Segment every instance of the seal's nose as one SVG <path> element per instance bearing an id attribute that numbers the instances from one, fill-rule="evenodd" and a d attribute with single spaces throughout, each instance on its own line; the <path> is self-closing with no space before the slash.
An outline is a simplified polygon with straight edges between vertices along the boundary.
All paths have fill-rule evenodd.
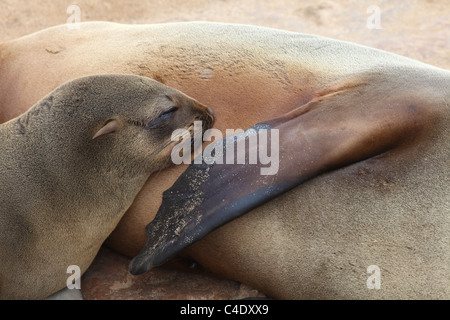
<path id="1" fill-rule="evenodd" d="M 215 121 L 215 117 L 214 113 L 212 109 L 208 107 L 207 110 L 207 118 L 206 120 L 208 128 L 212 127 L 212 125 L 213 125 Z"/>
<path id="2" fill-rule="evenodd" d="M 192 106 L 196 113 L 196 119 L 199 120 L 204 121 L 206 128 L 207 129 L 211 128 L 213 124 L 215 121 L 215 116 L 213 111 L 211 108 L 204 105 L 198 102 L 195 102 Z"/>

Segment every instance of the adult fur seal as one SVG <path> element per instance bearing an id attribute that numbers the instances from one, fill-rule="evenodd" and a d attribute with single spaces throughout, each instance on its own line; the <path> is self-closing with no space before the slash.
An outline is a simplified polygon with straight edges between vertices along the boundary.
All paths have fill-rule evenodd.
<path id="1" fill-rule="evenodd" d="M 66 26 L 54 27 L 1 45 L 0 109 L 4 120 L 16 116 L 58 85 L 73 78 L 96 73 L 133 73 L 153 78 L 182 91 L 212 108 L 216 116 L 216 129 L 246 129 L 299 108 L 308 111 L 303 117 L 296 111 L 292 120 L 285 119 L 292 137 L 286 142 L 300 152 L 288 164 L 304 163 L 302 156 L 315 154 L 321 167 L 313 173 L 311 165 L 304 168 L 311 173 L 311 179 L 214 232 L 185 251 L 202 265 L 216 273 L 248 284 L 275 298 L 449 298 L 449 187 L 448 172 L 449 72 L 411 59 L 351 43 L 315 36 L 251 26 L 196 22 L 152 25 L 123 25 L 111 23 L 84 23 L 79 30 L 68 30 Z M 130 256 L 138 254 L 147 240 L 144 229 L 160 208 L 162 192 L 171 187 L 185 167 L 174 167 L 149 180 L 107 243 L 115 249 Z M 320 134 L 309 145 L 296 144 L 295 124 L 305 127 Z M 362 146 L 381 141 L 383 136 L 392 142 L 398 132 L 401 136 L 398 142 L 375 151 L 372 156 L 362 157 Z M 333 153 L 345 146 L 344 132 L 353 128 L 347 154 L 321 175 Z M 370 290 L 366 282 L 371 275 L 367 271 L 374 264 L 381 269 L 381 290 Z M 334 142 L 341 148 L 332 149 L 329 144 Z M 371 123 L 363 122 L 365 114 Z M 255 178 L 246 175 L 246 182 Z M 238 191 L 245 186 L 234 185 Z"/>
<path id="2" fill-rule="evenodd" d="M 150 79 L 133 75 L 98 75 L 71 81 L 52 92 L 22 116 L 0 125 L 0 299 L 35 299 L 44 298 L 65 287 L 68 276 L 67 267 L 76 265 L 84 272 L 95 256 L 100 246 L 132 203 L 136 195 L 150 175 L 164 166 L 174 143 L 171 139 L 172 132 L 178 128 L 188 128 L 194 120 L 203 119 L 206 127 L 212 122 L 212 117 L 204 106 L 175 90 Z"/>
<path id="3" fill-rule="evenodd" d="M 401 88 L 409 94 L 387 93 L 379 102 L 373 99 L 380 81 L 389 81 L 388 75 L 371 74 L 358 78 L 365 80 L 354 84 L 350 89 L 344 87 L 320 94 L 310 102 L 282 117 L 264 122 L 236 136 L 239 140 L 246 139 L 246 159 L 266 149 L 266 145 L 250 143 L 251 137 L 257 135 L 259 141 L 267 141 L 268 132 L 279 131 L 279 142 L 272 139 L 269 144 L 277 143 L 278 159 L 277 172 L 272 175 L 261 175 L 261 169 L 268 166 L 259 164 L 237 164 L 235 150 L 233 161 L 229 162 L 228 151 L 236 149 L 236 143 L 229 144 L 229 136 L 212 148 L 221 152 L 219 163 L 205 162 L 191 165 L 168 191 L 164 193 L 163 202 L 155 218 L 146 228 L 148 239 L 146 246 L 132 262 L 130 268 L 132 273 L 139 274 L 164 263 L 173 256 L 219 227 L 272 200 L 284 209 L 275 229 L 266 225 L 254 242 L 254 250 L 259 239 L 270 236 L 282 226 L 282 230 L 272 238 L 272 251 L 258 253 L 272 256 L 275 265 L 294 268 L 302 266 L 315 277 L 304 282 L 319 281 L 316 287 L 309 287 L 310 294 L 324 293 L 327 285 L 334 286 L 334 291 L 325 292 L 338 298 L 344 294 L 339 290 L 351 288 L 361 297 L 368 297 L 373 282 L 364 282 L 364 274 L 356 274 L 356 270 L 378 270 L 381 263 L 392 275 L 383 276 L 383 281 L 400 286 L 410 298 L 427 297 L 447 297 L 449 280 L 447 276 L 449 257 L 445 252 L 448 241 L 448 185 L 445 160 L 449 155 L 448 141 L 443 149 L 427 145 L 428 139 L 433 139 L 441 148 L 447 137 L 449 121 L 449 105 L 431 97 L 445 90 L 444 79 L 429 79 L 428 84 L 409 91 L 407 83 Z M 438 166 L 439 188 L 430 194 L 432 203 L 437 204 L 444 198 L 444 204 L 419 212 L 414 211 L 422 200 L 416 189 L 405 203 L 399 203 L 398 194 L 408 196 L 410 186 L 417 182 L 417 174 L 423 171 L 430 172 L 426 161 L 417 161 L 421 152 L 443 164 Z M 341 186 L 356 185 L 361 188 L 356 194 L 369 203 L 379 203 L 380 198 L 389 203 L 381 211 L 359 207 L 360 212 L 353 212 L 350 218 L 344 209 L 325 200 L 331 190 L 322 185 L 317 186 L 314 179 L 323 179 L 338 190 Z M 303 184 L 314 188 L 309 198 L 320 197 L 320 203 L 304 218 L 302 205 L 307 197 L 296 198 L 294 187 Z M 308 269 L 309 265 L 324 262 L 314 254 L 332 259 L 330 269 L 335 262 L 338 269 L 325 272 L 346 279 L 316 279 L 320 275 Z M 199 256 L 222 250 L 200 242 L 193 254 Z M 427 277 L 409 277 L 403 268 L 421 274 L 422 265 L 426 265 Z M 393 298 L 399 294 L 399 288 L 383 288 Z M 420 182 L 429 189 L 434 179 L 426 178 Z M 301 253 L 308 262 L 291 261 Z M 267 219 L 260 207 L 252 213 Z M 403 246 L 391 257 L 392 246 Z M 229 266 L 234 272 L 241 268 L 239 264 Z M 443 222 L 443 226 L 433 225 L 436 218 Z M 355 194 L 344 194 L 349 201 L 354 199 Z M 431 291 L 414 292 L 420 287 Z M 343 256 L 349 260 L 349 267 L 342 260 Z M 342 210 L 330 215 L 325 211 Z M 278 213 L 274 203 L 272 214 Z M 290 202 L 299 206 L 295 211 Z M 384 167 L 387 162 L 394 170 Z M 281 288 L 272 283 L 271 289 Z M 407 236 L 398 232 L 408 230 Z M 405 285 L 412 287 L 410 291 L 405 290 Z M 276 272 L 274 278 L 283 279 Z M 436 293 L 430 288 L 440 288 Z M 276 199 L 289 190 L 293 191 Z M 285 207 L 293 209 L 285 213 Z M 255 236 L 255 230 L 247 232 Z M 245 243 L 252 240 L 246 236 Z M 334 231 L 333 224 L 340 228 Z M 353 202 L 345 207 L 355 206 Z M 367 280 L 373 279 L 369 273 Z M 400 193 L 399 188 L 407 189 Z M 435 256 L 436 251 L 442 255 Z"/>

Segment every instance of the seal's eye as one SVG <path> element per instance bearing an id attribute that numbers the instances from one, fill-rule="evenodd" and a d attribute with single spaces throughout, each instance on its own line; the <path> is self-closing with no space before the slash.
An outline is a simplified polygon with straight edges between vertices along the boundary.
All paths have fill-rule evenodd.
<path id="1" fill-rule="evenodd" d="M 156 128 L 157 127 L 166 122 L 177 109 L 176 107 L 172 107 L 171 109 L 163 113 L 157 118 L 150 122 L 146 127 L 148 129 Z"/>

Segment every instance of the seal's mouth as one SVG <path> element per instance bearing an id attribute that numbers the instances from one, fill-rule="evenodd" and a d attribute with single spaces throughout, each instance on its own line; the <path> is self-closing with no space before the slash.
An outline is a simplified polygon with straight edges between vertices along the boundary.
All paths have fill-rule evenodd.
<path id="1" fill-rule="evenodd" d="M 201 105 L 201 113 L 195 116 L 191 122 L 183 128 L 180 129 L 182 133 L 176 136 L 176 141 L 172 140 L 172 148 L 179 148 L 184 150 L 183 145 L 187 142 L 185 141 L 190 141 L 190 146 L 189 150 L 191 150 L 190 154 L 195 157 L 196 153 L 202 150 L 198 149 L 203 147 L 203 138 L 204 134 L 208 129 L 212 128 L 214 121 L 214 114 L 212 110 Z M 172 135 L 172 139 L 174 138 Z"/>
<path id="2" fill-rule="evenodd" d="M 211 129 L 215 121 L 213 109 L 202 106 L 202 110 L 203 112 L 195 117 L 194 120 L 187 129 L 191 134 L 191 138 L 194 138 L 194 133 L 198 126 L 195 126 L 195 122 L 201 122 L 201 136 L 203 136 L 206 130 Z"/>
<path id="3" fill-rule="evenodd" d="M 201 115 L 196 117 L 195 120 L 198 121 L 202 121 L 203 126 L 205 130 L 210 129 L 214 123 L 215 119 L 214 113 L 212 109 L 204 107 L 207 110 Z"/>

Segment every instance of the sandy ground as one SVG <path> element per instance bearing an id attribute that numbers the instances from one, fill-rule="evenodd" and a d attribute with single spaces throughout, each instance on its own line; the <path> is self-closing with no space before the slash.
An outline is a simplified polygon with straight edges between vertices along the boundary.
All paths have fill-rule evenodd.
<path id="1" fill-rule="evenodd" d="M 157 23 L 200 20 L 261 25 L 305 33 L 311 33 L 354 42 L 389 51 L 422 61 L 443 68 L 450 69 L 450 8 L 448 0 L 390 0 L 380 1 L 332 0 L 316 1 L 286 0 L 282 1 L 268 0 L 219 0 L 211 1 L 201 0 L 151 1 L 133 0 L 117 1 L 69 0 L 50 1 L 0 0 L 0 42 L 12 39 L 52 26 L 66 23 L 73 11 L 67 13 L 68 6 L 75 4 L 80 8 L 80 21 L 90 21 L 101 20 L 125 23 Z M 219 279 L 203 274 L 199 271 L 187 272 L 189 268 L 183 264 L 176 270 L 159 268 L 138 277 L 131 276 L 127 271 L 129 259 L 104 248 L 83 278 L 82 286 L 87 299 L 238 299 L 261 294 L 247 286 L 231 281 Z"/>

